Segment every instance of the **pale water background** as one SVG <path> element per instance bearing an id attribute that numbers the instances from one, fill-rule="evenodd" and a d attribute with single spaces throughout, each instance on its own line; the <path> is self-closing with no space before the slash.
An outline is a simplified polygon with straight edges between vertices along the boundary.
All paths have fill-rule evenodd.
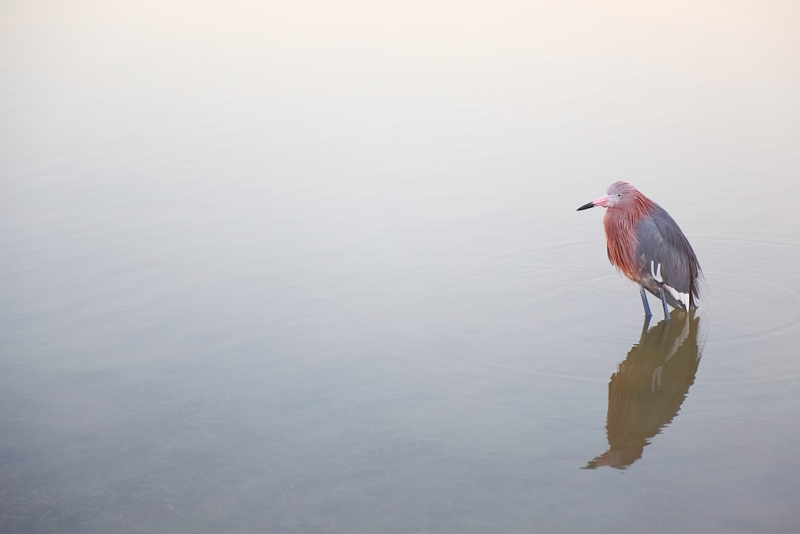
<path id="1" fill-rule="evenodd" d="M 4 533 L 223 533 L 797 532 L 800 527 L 800 4 L 788 1 L 688 2 L 255 2 L 59 2 L 7 0 L 0 7 L 0 529 Z M 690 238 L 705 271 L 706 289 L 693 323 L 680 314 L 666 329 L 659 310 L 642 340 L 642 309 L 636 288 L 606 262 L 600 210 L 574 211 L 619 178 L 629 181 L 668 210 Z"/>

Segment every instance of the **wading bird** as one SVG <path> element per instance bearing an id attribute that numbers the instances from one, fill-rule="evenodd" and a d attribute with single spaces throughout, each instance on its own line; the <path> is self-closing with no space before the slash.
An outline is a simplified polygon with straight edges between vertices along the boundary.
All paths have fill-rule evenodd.
<path id="1" fill-rule="evenodd" d="M 701 271 L 695 254 L 688 240 L 671 216 L 661 207 L 624 181 L 619 181 L 608 187 L 605 195 L 578 208 L 578 212 L 598 205 L 608 209 L 603 220 L 606 237 L 608 259 L 622 273 L 640 286 L 640 292 L 646 316 L 652 316 L 645 291 L 646 290 L 661 299 L 666 321 L 670 318 L 668 308 L 693 309 L 697 307 L 696 301 L 699 297 L 698 281 Z"/>

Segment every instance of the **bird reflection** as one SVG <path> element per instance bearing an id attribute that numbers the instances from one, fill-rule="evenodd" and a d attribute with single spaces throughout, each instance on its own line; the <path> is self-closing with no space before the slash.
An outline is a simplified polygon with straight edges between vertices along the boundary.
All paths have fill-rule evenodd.
<path id="1" fill-rule="evenodd" d="M 583 469 L 594 469 L 601 465 L 624 469 L 642 457 L 644 448 L 654 436 L 676 416 L 695 378 L 701 356 L 701 348 L 698 343 L 699 317 L 695 317 L 694 311 L 673 310 L 670 315 L 672 320 L 661 321 L 655 326 L 649 329 L 649 317 L 645 317 L 640 343 L 634 345 L 609 381 L 609 400 L 606 426 L 609 450 L 589 462 Z"/>

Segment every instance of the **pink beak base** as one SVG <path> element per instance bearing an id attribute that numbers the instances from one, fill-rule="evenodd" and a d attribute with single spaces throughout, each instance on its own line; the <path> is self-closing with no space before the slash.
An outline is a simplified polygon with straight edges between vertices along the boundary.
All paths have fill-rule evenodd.
<path id="1" fill-rule="evenodd" d="M 609 201 L 609 197 L 607 195 L 603 195 L 597 199 L 582 206 L 577 209 L 577 211 L 581 211 L 598 206 L 605 207 Z"/>

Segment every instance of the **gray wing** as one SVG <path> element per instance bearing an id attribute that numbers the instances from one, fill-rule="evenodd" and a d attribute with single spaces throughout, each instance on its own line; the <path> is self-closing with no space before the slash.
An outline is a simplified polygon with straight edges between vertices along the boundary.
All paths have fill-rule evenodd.
<path id="1" fill-rule="evenodd" d="M 643 261 L 642 272 L 661 284 L 667 285 L 681 293 L 689 294 L 695 299 L 699 298 L 698 281 L 700 269 L 696 256 L 688 240 L 670 215 L 659 206 L 655 205 L 651 215 L 640 222 L 636 229 L 638 241 L 637 255 Z"/>

